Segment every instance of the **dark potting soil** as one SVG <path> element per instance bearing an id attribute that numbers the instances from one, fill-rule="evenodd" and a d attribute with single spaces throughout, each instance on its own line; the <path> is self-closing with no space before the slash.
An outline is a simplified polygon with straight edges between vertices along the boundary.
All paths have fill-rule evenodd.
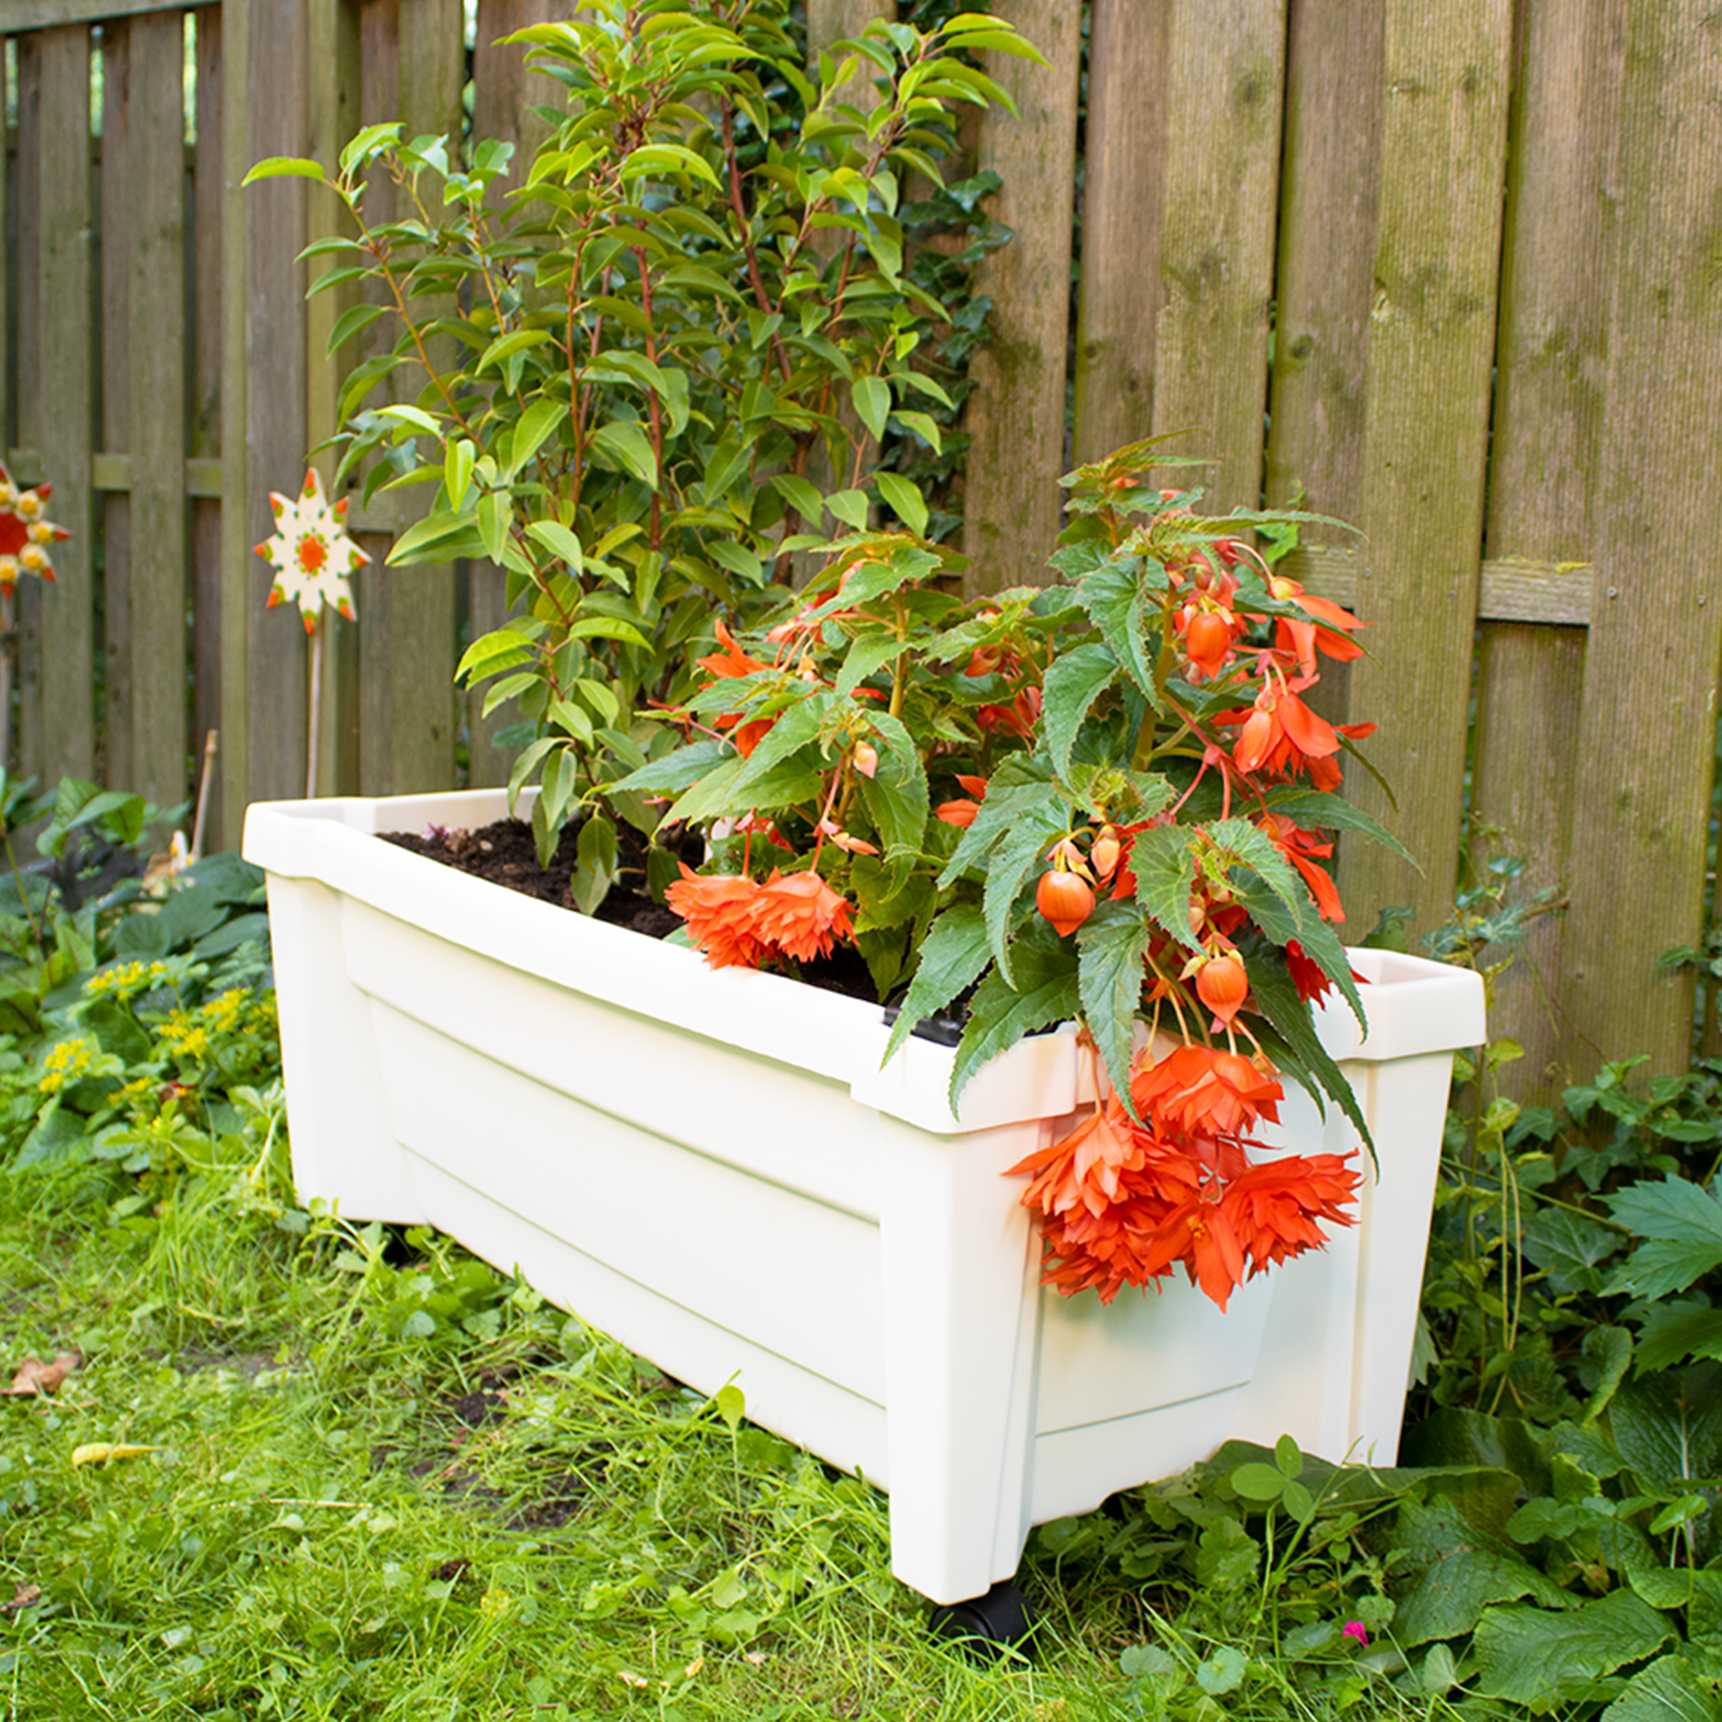
<path id="1" fill-rule="evenodd" d="M 548 868 L 539 866 L 532 830 L 525 821 L 507 818 L 468 832 L 434 827 L 423 833 L 382 833 L 383 840 L 421 856 L 574 912 L 568 889 L 577 861 L 578 830 L 571 826 L 562 830 L 557 851 Z M 654 938 L 664 938 L 683 924 L 679 916 L 652 898 L 645 888 L 645 839 L 625 825 L 619 831 L 618 879 L 595 914 L 597 919 Z M 839 947 L 828 959 L 802 966 L 795 977 L 812 986 L 876 1003 L 878 994 L 864 960 L 852 947 Z M 961 1033 L 961 1017 L 930 1019 L 917 1027 L 916 1035 L 954 1046 Z M 685 840 L 684 861 L 697 866 L 702 853 L 697 836 Z M 895 1009 L 886 1010 L 887 1021 L 895 1019 Z"/>

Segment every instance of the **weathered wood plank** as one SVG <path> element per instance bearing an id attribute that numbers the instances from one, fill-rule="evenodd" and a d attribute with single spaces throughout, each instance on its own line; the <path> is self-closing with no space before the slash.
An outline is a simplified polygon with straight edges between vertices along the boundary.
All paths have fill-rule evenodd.
<path id="1" fill-rule="evenodd" d="M 95 421 L 91 328 L 95 310 L 94 220 L 90 139 L 90 37 L 83 25 L 42 31 L 39 40 L 41 150 L 37 159 L 36 193 L 40 206 L 40 379 L 50 394 L 38 404 L 37 440 L 54 487 L 53 516 L 74 535 L 55 550 L 56 585 L 44 596 L 45 625 L 38 643 L 41 654 L 39 743 L 28 750 L 45 776 L 91 775 L 94 761 L 94 635 L 93 542 L 96 524 L 89 473 Z"/>
<path id="2" fill-rule="evenodd" d="M 445 787 L 454 783 L 453 748 L 457 694 L 451 679 L 455 663 L 455 574 L 450 567 L 429 567 L 387 572 L 382 566 L 385 543 L 369 543 L 374 569 L 362 585 L 360 652 L 359 776 L 365 793 L 386 793 Z M 403 118 L 410 132 L 457 132 L 463 63 L 460 0 L 365 0 L 360 16 L 361 50 L 360 123 Z M 421 512 L 425 491 L 383 499 L 377 512 L 395 502 L 392 530 L 397 532 Z M 423 374 L 403 367 L 390 386 L 412 393 Z M 414 301 L 415 314 L 423 318 L 436 314 L 428 301 Z M 387 207 L 373 181 L 373 211 Z"/>
<path id="3" fill-rule="evenodd" d="M 1556 0 L 1520 5 L 1509 153 L 1487 532 L 1490 555 L 1578 560 L 1591 544 L 1592 493 L 1605 457 L 1601 443 L 1608 278 L 1597 257 L 1612 224 L 1605 193 L 1624 61 L 1624 3 L 1601 0 L 1575 15 Z M 1573 630 L 1529 627 L 1492 619 L 1485 563 L 1472 795 L 1475 818 L 1491 853 L 1521 858 L 1525 889 L 1559 891 L 1567 882 L 1573 809 L 1584 774 L 1578 743 L 1585 636 Z M 1564 915 L 1538 916 L 1495 989 L 1493 1028 L 1519 1041 L 1527 1056 L 1505 1074 L 1519 1094 L 1544 1099 L 1583 1073 L 1560 1068 Z"/>
<path id="4" fill-rule="evenodd" d="M 1175 5 L 1133 6 L 1129 0 L 1096 0 L 1091 12 L 1081 282 L 1075 374 L 1075 459 L 1091 460 L 1150 432 L 1154 425 L 1155 333 L 1168 292 L 1159 254 L 1167 187 L 1168 45 Z"/>
<path id="5" fill-rule="evenodd" d="M 134 324 L 130 312 L 130 262 L 133 240 L 133 206 L 138 164 L 131 124 L 132 22 L 124 18 L 105 25 L 100 40 L 101 131 L 97 185 L 100 316 L 90 331 L 100 357 L 94 374 L 99 401 L 99 446 L 134 451 L 129 358 Z M 132 751 L 134 664 L 131 643 L 131 496 L 127 493 L 102 493 L 92 473 L 93 503 L 102 539 L 103 712 L 98 734 L 97 771 L 111 787 L 137 788 Z"/>
<path id="6" fill-rule="evenodd" d="M 41 37 L 29 34 L 12 40 L 17 84 L 17 124 L 13 165 L 14 211 L 11 239 L 15 304 L 13 309 L 15 410 L 13 431 L 21 442 L 35 437 L 40 419 L 40 205 L 36 194 L 41 146 Z M 38 582 L 25 582 L 15 598 L 15 631 L 12 644 L 16 712 L 10 731 L 10 762 L 23 773 L 36 773 L 40 763 L 35 753 L 42 736 L 39 707 L 41 672 L 39 645 L 43 593 Z M 39 470 L 20 480 L 34 484 L 42 475 Z"/>
<path id="7" fill-rule="evenodd" d="M 8 31 L 28 32 L 55 26 L 85 25 L 168 11 L 184 11 L 190 0 L 7 0 L 3 23 Z"/>
<path id="8" fill-rule="evenodd" d="M 1477 613 L 1485 621 L 1549 624 L 1561 628 L 1581 629 L 1588 625 L 1593 605 L 1594 570 L 1584 563 L 1542 563 L 1519 559 L 1489 559 L 1481 564 Z M 1373 577 L 1368 556 L 1330 548 L 1298 549 L 1285 559 L 1284 571 L 1319 593 L 1351 608 L 1369 597 Z"/>
<path id="9" fill-rule="evenodd" d="M 132 453 L 130 607 L 131 725 L 130 785 L 164 806 L 191 794 L 187 699 L 187 505 L 184 476 L 187 407 L 186 242 L 183 69 L 186 54 L 182 13 L 140 17 L 131 23 L 131 187 L 129 312 L 134 334 L 128 354 Z"/>
<path id="10" fill-rule="evenodd" d="M 307 671 L 305 639 L 294 618 L 266 611 L 268 576 L 250 551 L 273 530 L 266 494 L 272 489 L 292 492 L 302 480 L 306 445 L 306 357 L 302 275 L 295 258 L 307 239 L 307 181 L 277 178 L 242 191 L 238 185 L 250 163 L 267 154 L 305 154 L 309 141 L 307 0 L 224 0 L 224 172 L 233 195 L 225 213 L 228 252 L 227 369 L 224 408 L 223 777 L 223 831 L 232 842 L 248 799 L 299 796 L 305 781 Z"/>
<path id="11" fill-rule="evenodd" d="M 978 272 L 977 290 L 993 300 L 990 339 L 974 359 L 975 388 L 964 419 L 972 439 L 966 477 L 964 549 L 973 559 L 967 582 L 977 592 L 1039 579 L 1062 518 L 1057 479 L 1065 469 L 1065 414 L 1078 94 L 1081 53 L 1081 8 L 1060 0 L 1001 0 L 995 9 L 1016 24 L 1050 62 L 1050 69 L 997 54 L 986 55 L 987 71 L 1017 100 L 1021 118 L 994 110 L 979 127 L 978 166 L 1002 176 L 990 212 L 1015 232 L 1011 242 L 989 255 Z"/>
<path id="12" fill-rule="evenodd" d="M 514 143 L 515 152 L 505 188 L 523 183 L 532 155 L 550 129 L 535 108 L 559 106 L 560 86 L 527 69 L 525 49 L 499 44 L 502 37 L 533 22 L 569 20 L 577 10 L 577 0 L 479 0 L 474 57 L 474 136 L 479 139 L 496 138 Z M 513 752 L 496 744 L 495 732 L 517 716 L 511 704 L 482 717 L 483 689 L 466 697 L 464 715 L 468 747 L 468 781 L 473 787 L 506 783 Z M 465 568 L 464 638 L 469 641 L 498 627 L 507 615 L 504 575 L 492 565 L 475 562 Z"/>
<path id="13" fill-rule="evenodd" d="M 1358 608 L 1375 625 L 1369 656 L 1352 665 L 1351 718 L 1387 720 L 1370 753 L 1398 796 L 1397 813 L 1363 772 L 1352 772 L 1349 793 L 1392 826 L 1424 867 L 1421 875 L 1380 847 L 1348 844 L 1341 856 L 1341 884 L 1354 929 L 1363 933 L 1386 905 L 1409 904 L 1421 929 L 1449 914 L 1456 880 L 1481 541 L 1511 47 L 1511 0 L 1458 0 L 1435 11 L 1415 0 L 1392 0 L 1386 9 L 1381 187 L 1367 374 L 1361 523 L 1369 536 L 1372 576 Z"/>
<path id="14" fill-rule="evenodd" d="M 359 12 L 345 0 L 310 0 L 310 128 L 312 157 L 332 165 L 359 124 Z M 317 658 L 321 675 L 317 785 L 321 794 L 351 793 L 358 788 L 359 648 L 351 627 L 335 620 Z M 307 301 L 307 432 L 310 446 L 318 446 L 337 431 L 341 367 L 326 357 L 328 339 L 337 319 L 358 299 L 349 285 L 322 292 Z M 350 224 L 334 199 L 315 190 L 310 197 L 314 230 L 346 235 Z M 353 261 L 343 254 L 310 261 L 304 268 L 307 284 Z M 332 479 L 335 456 L 318 456 L 325 481 Z"/>
<path id="15" fill-rule="evenodd" d="M 1157 232 L 1100 252 L 1085 235 L 1085 289 L 1102 295 L 1110 275 L 1159 273 L 1155 319 L 1134 332 L 1136 340 L 1151 334 L 1153 361 L 1151 425 L 1090 425 L 1087 435 L 1105 429 L 1092 452 L 1145 433 L 1189 432 L 1174 449 L 1214 460 L 1207 495 L 1220 507 L 1259 505 L 1270 302 L 1273 294 L 1275 199 L 1279 165 L 1285 34 L 1285 0 L 1210 0 L 1167 8 L 1160 106 L 1178 121 L 1161 127 Z M 1085 331 L 1112 353 L 1131 342 L 1132 327 L 1108 308 L 1084 317 Z M 1110 199 L 1131 203 L 1134 189 L 1114 173 L 1104 180 Z M 1086 395 L 1107 389 L 1103 360 Z M 1116 231 L 1129 217 L 1118 211 L 1107 225 Z"/>
<path id="16" fill-rule="evenodd" d="M 1714 552 L 1722 537 L 1722 417 L 1715 409 L 1715 379 L 1722 366 L 1722 76 L 1722 29 L 1704 0 L 1632 0 L 1628 12 L 1618 163 L 1611 183 L 1617 222 L 1607 370 L 1593 530 L 1599 597 L 1589 636 L 1577 754 L 1589 774 L 1572 824 L 1572 904 L 1564 944 L 1570 1059 L 1577 1064 L 1642 1049 L 1661 1070 L 1684 1066 L 1691 1028 L 1692 976 L 1657 970 L 1656 958 L 1667 947 L 1695 942 L 1701 930 L 1722 637 L 1722 567 Z"/>
<path id="17" fill-rule="evenodd" d="M 808 0 L 808 47 L 815 68 L 821 55 L 837 41 L 859 36 L 870 20 L 895 18 L 897 11 L 896 0 Z M 863 61 L 850 77 L 837 87 L 836 100 L 858 106 L 864 114 L 874 106 L 877 98 L 872 85 L 875 72 Z"/>
<path id="18" fill-rule="evenodd" d="M 1266 496 L 1277 506 L 1303 500 L 1311 509 L 1354 523 L 1361 516 L 1366 366 L 1376 247 L 1385 83 L 1381 75 L 1385 13 L 1378 5 L 1334 6 L 1315 0 L 1291 0 L 1289 19 L 1276 291 L 1277 315 L 1266 466 Z M 1349 665 L 1329 665 L 1314 697 L 1325 716 L 1343 721 L 1348 703 Z M 1350 536 L 1310 525 L 1301 536 L 1310 546 L 1350 545 Z"/>
<path id="19" fill-rule="evenodd" d="M 0 449 L 8 446 L 15 439 L 13 373 L 16 340 L 13 325 L 14 289 L 12 279 L 16 246 L 13 212 L 17 201 L 11 189 L 14 166 L 13 134 L 9 115 L 0 110 Z M 0 82 L 12 78 L 12 48 L 6 38 L 0 36 Z M 0 733 L 7 733 L 3 724 Z"/>
<path id="20" fill-rule="evenodd" d="M 193 649 L 193 756 L 200 761 L 204 735 L 220 728 L 221 542 L 220 465 L 223 318 L 223 223 L 222 130 L 223 36 L 221 6 L 212 4 L 194 12 L 196 96 L 192 183 L 194 258 L 192 290 L 193 375 L 185 482 L 191 505 Z M 220 830 L 219 787 L 215 788 L 210 811 L 211 829 Z M 200 469 L 214 488 L 199 489 Z"/>

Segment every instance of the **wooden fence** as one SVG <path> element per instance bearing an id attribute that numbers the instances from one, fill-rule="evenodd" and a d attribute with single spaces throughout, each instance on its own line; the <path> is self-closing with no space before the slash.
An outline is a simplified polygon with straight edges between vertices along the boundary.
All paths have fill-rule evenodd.
<path id="1" fill-rule="evenodd" d="M 1421 877 L 1373 852 L 1342 858 L 1354 924 L 1403 901 L 1427 924 L 1451 903 L 1463 820 L 1475 813 L 1565 906 L 1541 918 L 1498 1012 L 1540 1075 L 1639 1048 L 1676 1065 L 1689 1045 L 1692 985 L 1653 962 L 1705 926 L 1722 591 L 1722 26 L 1709 0 L 998 0 L 1053 64 L 994 66 L 1023 112 L 980 128 L 977 153 L 1005 179 L 996 212 L 1017 234 L 986 266 L 997 331 L 972 408 L 967 533 L 982 584 L 1033 578 L 1057 525 L 1061 468 L 1140 433 L 1181 428 L 1218 459 L 1223 502 L 1293 499 L 1360 523 L 1362 542 L 1312 540 L 1302 572 L 1375 625 L 1336 702 L 1383 725 L 1373 754 L 1398 792 L 1396 827 L 1425 864 Z M 307 657 L 297 629 L 262 609 L 266 580 L 249 547 L 268 531 L 265 491 L 294 485 L 307 447 L 333 427 L 336 376 L 321 358 L 336 296 L 305 303 L 297 250 L 335 214 L 300 180 L 236 189 L 245 166 L 268 153 L 331 155 L 360 122 L 401 117 L 415 130 L 458 129 L 469 75 L 479 133 L 522 136 L 533 94 L 501 33 L 574 0 L 480 0 L 470 65 L 458 0 L 2 0 L 9 98 L 0 206 L 0 445 L 21 477 L 53 476 L 56 517 L 74 530 L 57 588 L 23 594 L 17 764 L 97 774 L 171 800 L 186 794 L 196 737 L 220 726 L 222 831 L 231 840 L 248 797 L 294 793 L 302 780 Z M 499 777 L 500 755 L 449 689 L 453 643 L 499 600 L 487 570 L 368 576 L 327 670 L 323 781 L 353 790 L 400 790 Z M 816 40 L 893 11 L 892 0 L 809 0 Z"/>

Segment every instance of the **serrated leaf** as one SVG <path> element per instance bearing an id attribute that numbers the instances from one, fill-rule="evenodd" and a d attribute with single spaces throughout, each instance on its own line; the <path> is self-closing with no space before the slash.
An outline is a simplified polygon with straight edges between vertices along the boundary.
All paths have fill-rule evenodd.
<path id="1" fill-rule="evenodd" d="M 1146 600 L 1136 576 L 1125 568 L 1108 565 L 1083 578 L 1073 590 L 1077 601 L 1088 614 L 1123 669 L 1156 710 L 1160 707 L 1160 697 L 1146 645 Z"/>
<path id="2" fill-rule="evenodd" d="M 1137 1014 L 1145 978 L 1144 959 L 1153 931 L 1148 919 L 1133 904 L 1103 902 L 1076 934 L 1079 965 L 1079 990 L 1084 1017 L 1116 1092 L 1134 1117 L 1135 1111 L 1130 1095 L 1130 1068 Z"/>
<path id="3" fill-rule="evenodd" d="M 1013 914 L 1025 882 L 1051 838 L 1044 828 L 1031 821 L 1008 829 L 988 855 L 983 890 L 983 911 L 995 960 L 1006 984 L 1014 984 L 1010 942 Z"/>
<path id="4" fill-rule="evenodd" d="M 1484 1612 L 1473 1640 L 1478 1670 L 1477 1692 L 1483 1696 L 1546 1707 L 1567 1693 L 1581 1692 L 1590 1682 L 1655 1653 L 1674 1635 L 1671 1621 L 1628 1590 L 1619 1590 L 1560 1614 L 1529 1607 L 1492 1607 Z"/>
<path id="5" fill-rule="evenodd" d="M 1356 831 L 1381 844 L 1420 873 L 1423 869 L 1408 849 L 1381 823 L 1359 806 L 1339 795 L 1315 790 L 1288 788 L 1268 791 L 1267 799 L 1269 808 L 1303 826 Z"/>
<path id="6" fill-rule="evenodd" d="M 716 767 L 737 758 L 728 741 L 702 740 L 682 747 L 634 771 L 610 787 L 615 792 L 651 794 L 676 793 L 691 786 Z"/>
<path id="7" fill-rule="evenodd" d="M 1684 1290 L 1698 1278 L 1722 1268 L 1722 1204 L 1694 1181 L 1667 1175 L 1661 1183 L 1640 1182 L 1605 1198 L 1615 1218 L 1644 1240 L 1612 1274 L 1607 1291 L 1656 1300 Z"/>
<path id="8" fill-rule="evenodd" d="M 1174 825 L 1151 827 L 1136 834 L 1130 845 L 1128 864 L 1137 881 L 1137 901 L 1162 929 L 1190 951 L 1200 949 L 1190 925 L 1190 900 L 1195 868 L 1191 828 Z"/>
<path id="9" fill-rule="evenodd" d="M 886 712 L 874 712 L 869 715 L 873 733 L 879 742 L 877 767 L 872 778 L 860 777 L 858 787 L 862 803 L 886 849 L 888 861 L 900 854 L 918 854 L 931 811 L 930 794 L 920 751 L 904 724 Z"/>
<path id="10" fill-rule="evenodd" d="M 1118 662 L 1109 647 L 1097 642 L 1075 647 L 1057 657 L 1047 669 L 1043 683 L 1042 729 L 1055 770 L 1061 775 L 1068 775 L 1071 768 L 1071 753 L 1084 720 L 1095 702 L 1106 692 L 1120 672 Z"/>
<path id="11" fill-rule="evenodd" d="M 936 918 L 922 943 L 917 968 L 888 1040 L 882 1063 L 888 1061 L 901 1047 L 919 1023 L 939 1013 L 978 979 L 990 960 L 990 947 L 985 922 L 978 906 L 966 902 L 949 907 Z"/>
<path id="12" fill-rule="evenodd" d="M 837 694 L 847 697 L 869 677 L 893 662 L 907 647 L 907 642 L 892 634 L 857 635 L 852 641 L 834 684 Z"/>
<path id="13" fill-rule="evenodd" d="M 1012 781 L 1005 779 L 1002 770 L 994 776 L 970 826 L 964 831 L 937 882 L 943 890 L 961 878 L 971 867 L 982 864 L 987 853 L 1007 831 L 1029 820 L 1036 821 L 1049 842 L 1064 830 L 1068 822 L 1065 808 L 1053 785 L 1048 780 Z"/>
<path id="14" fill-rule="evenodd" d="M 953 1063 L 950 1097 L 953 1111 L 968 1080 L 986 1063 L 1029 1033 L 1074 1018 L 1080 1007 L 1075 954 L 1048 926 L 1044 931 L 1031 927 L 1016 943 L 1013 951 L 1019 986 L 1014 990 L 994 968 L 976 989 L 968 1021 Z"/>
<path id="15" fill-rule="evenodd" d="M 1636 1350 L 1637 1369 L 1642 1374 L 1664 1370 L 1692 1358 L 1722 1362 L 1722 1309 L 1663 1303 L 1647 1311 L 1644 1317 Z"/>
<path id="16" fill-rule="evenodd" d="M 1373 1160 L 1374 1146 L 1366 1121 L 1352 1089 L 1340 1069 L 1321 1044 L 1307 1005 L 1300 997 L 1288 974 L 1277 963 L 1257 962 L 1250 970 L 1251 1000 L 1292 1055 L 1293 1075 L 1308 1074 L 1356 1127 Z M 1321 1093 L 1311 1088 L 1312 1097 L 1321 1105 Z"/>

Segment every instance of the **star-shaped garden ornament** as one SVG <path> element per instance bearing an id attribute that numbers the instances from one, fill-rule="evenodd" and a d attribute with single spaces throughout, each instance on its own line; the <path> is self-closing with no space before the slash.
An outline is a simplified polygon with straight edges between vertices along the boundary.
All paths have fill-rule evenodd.
<path id="1" fill-rule="evenodd" d="M 20 487 L 12 479 L 4 465 L 0 463 L 0 594 L 10 595 L 21 575 L 30 574 L 52 583 L 55 578 L 49 547 L 70 537 L 70 532 L 46 519 L 45 504 L 53 488 L 45 483 L 33 488 Z"/>
<path id="2" fill-rule="evenodd" d="M 331 506 L 325 497 L 319 475 L 315 469 L 308 469 L 302 490 L 296 498 L 272 492 L 269 499 L 276 524 L 275 534 L 256 547 L 256 553 L 271 563 L 276 573 L 267 604 L 272 608 L 288 600 L 298 604 L 307 634 L 314 634 L 325 606 L 349 620 L 356 620 L 349 580 L 352 573 L 371 560 L 345 531 L 346 497 Z"/>

